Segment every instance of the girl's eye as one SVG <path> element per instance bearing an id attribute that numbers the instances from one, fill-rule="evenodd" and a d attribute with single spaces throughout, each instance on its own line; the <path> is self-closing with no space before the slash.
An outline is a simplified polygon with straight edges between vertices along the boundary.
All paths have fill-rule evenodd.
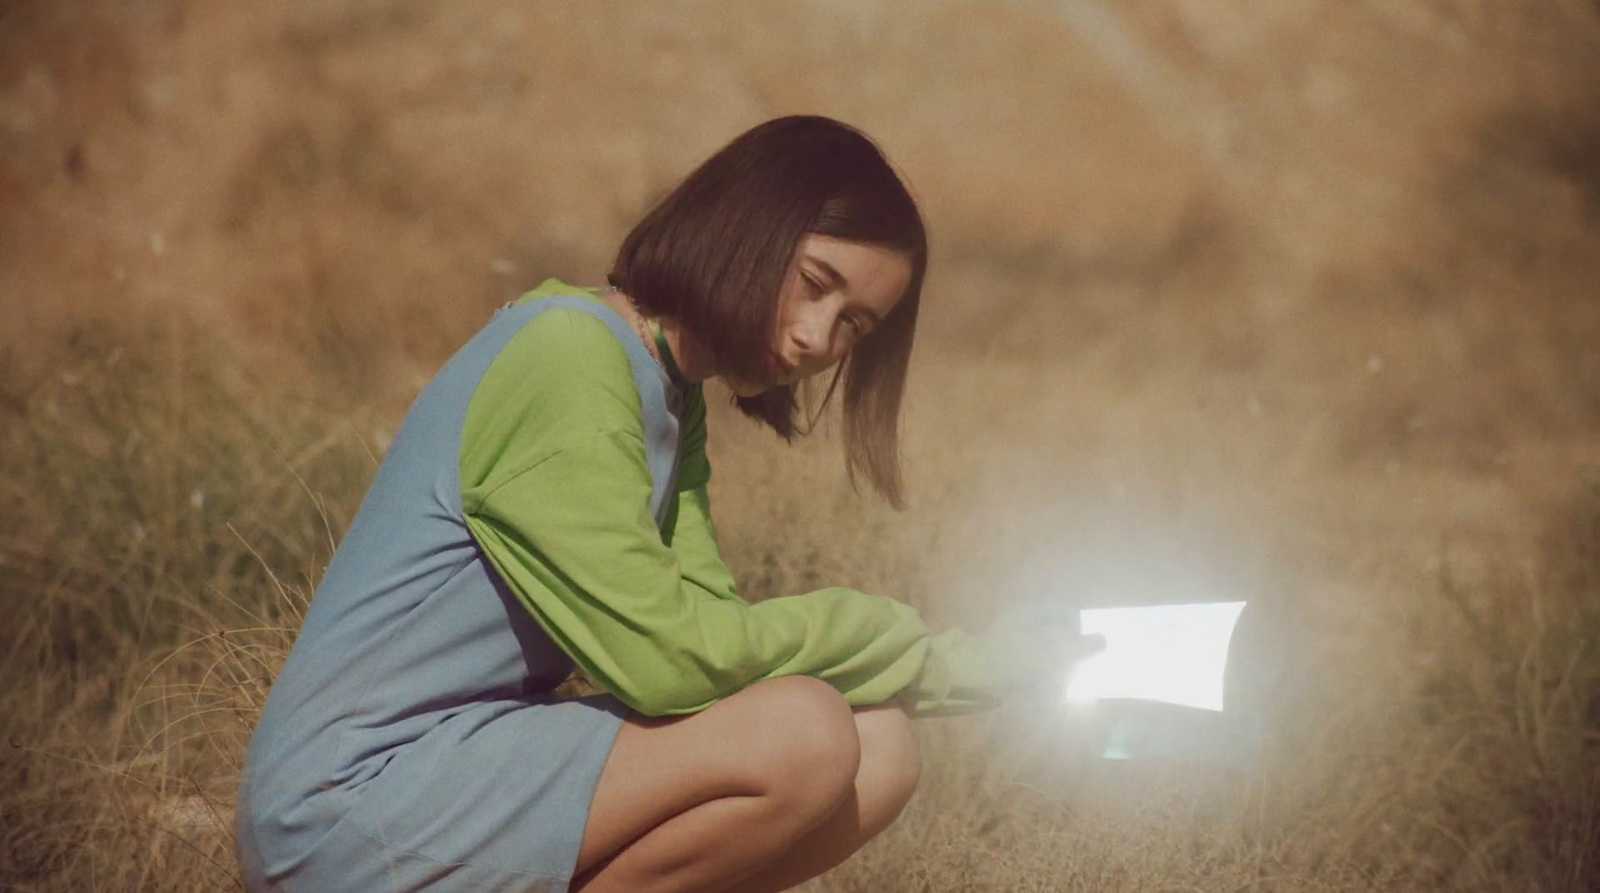
<path id="1" fill-rule="evenodd" d="M 809 275 L 804 275 L 803 278 L 808 290 L 814 294 L 818 295 L 822 294 L 825 290 L 821 282 Z"/>

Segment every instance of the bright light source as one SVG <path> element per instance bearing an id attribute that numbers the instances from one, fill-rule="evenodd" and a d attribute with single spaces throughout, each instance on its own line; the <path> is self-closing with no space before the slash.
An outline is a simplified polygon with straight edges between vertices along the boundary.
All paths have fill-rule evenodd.
<path id="1" fill-rule="evenodd" d="M 1066 700 L 1073 703 L 1087 703 L 1102 699 L 1136 699 L 1158 701 L 1216 711 L 1222 711 L 1225 666 L 1231 635 L 1245 602 L 1208 603 L 1081 610 L 1081 632 L 1105 637 L 1105 650 L 1080 662 L 1067 685 Z"/>

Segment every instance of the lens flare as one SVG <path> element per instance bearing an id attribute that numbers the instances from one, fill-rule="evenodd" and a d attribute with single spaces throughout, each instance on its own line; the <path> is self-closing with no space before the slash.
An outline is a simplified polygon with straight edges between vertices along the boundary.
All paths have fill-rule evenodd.
<path id="1" fill-rule="evenodd" d="M 1065 696 L 1068 703 L 1085 704 L 1104 699 L 1133 699 L 1163 702 L 1216 711 L 1223 710 L 1224 676 L 1230 640 L 1245 601 L 1090 609 L 1080 612 L 1081 632 L 1105 637 L 1105 650 L 1078 663 L 1067 685 Z"/>

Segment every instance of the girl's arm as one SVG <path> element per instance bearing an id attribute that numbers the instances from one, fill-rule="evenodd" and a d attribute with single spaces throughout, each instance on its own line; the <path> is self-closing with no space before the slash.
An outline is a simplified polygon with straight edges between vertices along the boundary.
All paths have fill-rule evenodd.
<path id="1" fill-rule="evenodd" d="M 651 486 L 638 407 L 625 352 L 602 322 L 579 312 L 547 311 L 528 324 L 497 358 L 469 404 L 461 461 L 463 503 L 469 528 L 485 554 L 543 628 L 586 672 L 630 707 L 649 716 L 694 712 L 760 679 L 793 674 L 815 675 L 836 687 L 854 705 L 874 704 L 900 697 L 913 706 L 936 711 L 960 703 L 959 661 L 946 661 L 941 652 L 969 639 L 954 632 L 935 639 L 915 609 L 891 599 L 838 588 L 747 604 L 734 596 L 731 580 L 714 551 L 715 541 L 700 487 L 679 503 L 675 547 L 667 545 L 648 508 Z"/>
<path id="2" fill-rule="evenodd" d="M 694 387 L 688 395 L 683 416 L 682 446 L 673 503 L 661 535 L 678 559 L 680 573 L 685 583 L 720 599 L 739 600 L 732 575 L 722 559 L 711 514 L 708 487 L 711 472 L 705 449 L 707 440 L 704 402 L 700 387 Z"/>
<path id="3" fill-rule="evenodd" d="M 712 471 L 706 453 L 707 435 L 704 400 L 698 387 L 690 394 L 684 417 L 684 431 L 675 507 L 664 535 L 679 561 L 680 571 L 685 582 L 721 599 L 738 599 L 732 574 L 722 560 L 711 512 L 708 487 Z M 973 652 L 973 638 L 959 630 L 949 630 L 928 640 L 927 655 L 918 678 L 894 696 L 914 715 L 926 716 L 962 714 L 996 705 L 996 686 L 983 684 L 980 656 Z"/>

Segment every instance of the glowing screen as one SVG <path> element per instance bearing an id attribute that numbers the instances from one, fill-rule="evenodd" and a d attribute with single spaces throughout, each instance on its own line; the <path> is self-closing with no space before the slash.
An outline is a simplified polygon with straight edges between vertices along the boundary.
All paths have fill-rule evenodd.
<path id="1" fill-rule="evenodd" d="M 1087 703 L 1102 699 L 1134 699 L 1158 701 L 1216 711 L 1223 710 L 1224 673 L 1231 636 L 1245 601 L 1094 609 L 1082 609 L 1080 619 L 1082 633 L 1104 636 L 1105 650 L 1080 662 L 1067 684 L 1066 701 L 1074 703 Z"/>

